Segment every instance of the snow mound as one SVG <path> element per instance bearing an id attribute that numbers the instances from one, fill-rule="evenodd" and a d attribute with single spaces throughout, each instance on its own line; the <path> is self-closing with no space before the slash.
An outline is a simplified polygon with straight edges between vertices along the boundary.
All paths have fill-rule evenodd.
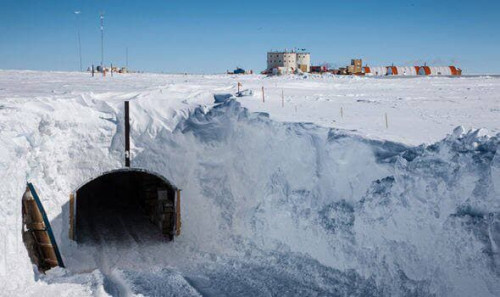
<path id="1" fill-rule="evenodd" d="M 254 95 L 253 90 L 247 89 L 241 91 L 236 93 L 236 96 L 239 97 L 252 96 Z"/>
<path id="2" fill-rule="evenodd" d="M 440 142 L 428 146 L 410 147 L 393 142 L 369 140 L 340 130 L 328 129 L 305 123 L 282 123 L 273 121 L 265 114 L 251 113 L 233 99 L 208 109 L 198 108 L 170 134 L 165 134 L 146 143 L 136 159 L 137 163 L 165 173 L 184 189 L 185 202 L 184 213 L 185 226 L 182 240 L 210 253 L 233 251 L 247 253 L 254 248 L 274 253 L 306 255 L 325 267 L 342 271 L 354 271 L 359 278 L 375 280 L 378 290 L 390 295 L 427 294 L 465 296 L 475 293 L 485 296 L 494 295 L 499 289 L 498 251 L 500 215 L 498 198 L 499 138 L 482 136 L 480 131 L 456 131 Z M 164 161 L 151 163 L 159 152 L 163 152 Z"/>

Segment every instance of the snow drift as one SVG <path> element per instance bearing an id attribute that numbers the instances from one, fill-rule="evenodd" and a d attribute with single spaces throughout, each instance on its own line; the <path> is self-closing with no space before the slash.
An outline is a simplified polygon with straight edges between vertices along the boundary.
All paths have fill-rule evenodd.
<path id="1" fill-rule="evenodd" d="M 311 257 L 322 266 L 343 271 L 353 271 L 364 280 L 373 280 L 382 295 L 472 295 L 494 295 L 500 288 L 498 284 L 499 203 L 498 198 L 499 176 L 498 137 L 481 136 L 481 131 L 466 132 L 460 127 L 444 140 L 430 146 L 408 147 L 396 143 L 368 140 L 339 130 L 327 129 L 304 123 L 280 123 L 269 120 L 266 114 L 249 113 L 233 99 L 207 111 L 200 108 L 179 124 L 173 134 L 163 134 L 144 144 L 144 151 L 136 157 L 137 162 L 151 166 L 148 162 L 160 151 L 169 151 L 163 171 L 172 163 L 184 164 L 175 172 L 191 173 L 176 181 L 187 185 L 185 197 L 200 197 L 195 206 L 186 205 L 184 240 L 191 241 L 204 250 L 216 252 L 219 248 L 245 250 L 250 247 L 284 254 L 295 253 Z M 327 290 L 318 285 L 318 291 Z"/>

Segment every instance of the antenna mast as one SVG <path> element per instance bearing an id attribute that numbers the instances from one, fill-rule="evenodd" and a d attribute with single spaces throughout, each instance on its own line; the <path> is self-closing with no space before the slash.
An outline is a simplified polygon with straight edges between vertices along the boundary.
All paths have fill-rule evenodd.
<path id="1" fill-rule="evenodd" d="M 80 25 L 79 16 L 81 12 L 82 11 L 74 11 L 75 16 L 76 14 L 77 24 L 77 30 L 78 44 L 79 56 L 79 60 L 80 72 L 82 72 L 83 71 L 82 60 L 81 40 L 80 35 Z"/>
<path id="2" fill-rule="evenodd" d="M 100 14 L 100 21 L 101 39 L 101 69 L 104 65 L 104 14 L 102 11 Z"/>

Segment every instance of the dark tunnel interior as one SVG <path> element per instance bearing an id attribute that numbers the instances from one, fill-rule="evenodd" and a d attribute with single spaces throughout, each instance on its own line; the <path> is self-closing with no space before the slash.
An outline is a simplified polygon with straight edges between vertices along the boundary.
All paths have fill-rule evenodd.
<path id="1" fill-rule="evenodd" d="M 76 219 L 75 238 L 78 243 L 99 244 L 110 242 L 139 242 L 149 240 L 172 240 L 175 232 L 175 188 L 166 181 L 156 175 L 141 171 L 125 170 L 105 174 L 91 181 L 80 188 L 76 193 Z"/>

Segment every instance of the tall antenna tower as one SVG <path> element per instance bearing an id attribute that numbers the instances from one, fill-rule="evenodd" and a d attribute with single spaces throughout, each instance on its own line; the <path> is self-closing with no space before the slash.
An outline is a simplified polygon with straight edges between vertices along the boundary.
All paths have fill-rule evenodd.
<path id="1" fill-rule="evenodd" d="M 104 65 L 104 14 L 102 11 L 100 14 L 100 21 L 101 39 L 101 67 L 105 66 Z"/>
<path id="2" fill-rule="evenodd" d="M 80 72 L 84 71 L 83 70 L 82 63 L 82 51 L 81 46 L 80 29 L 80 25 L 79 16 L 81 13 L 81 11 L 74 11 L 75 16 L 76 14 L 77 28 L 78 46 L 79 56 L 79 60 Z"/>

